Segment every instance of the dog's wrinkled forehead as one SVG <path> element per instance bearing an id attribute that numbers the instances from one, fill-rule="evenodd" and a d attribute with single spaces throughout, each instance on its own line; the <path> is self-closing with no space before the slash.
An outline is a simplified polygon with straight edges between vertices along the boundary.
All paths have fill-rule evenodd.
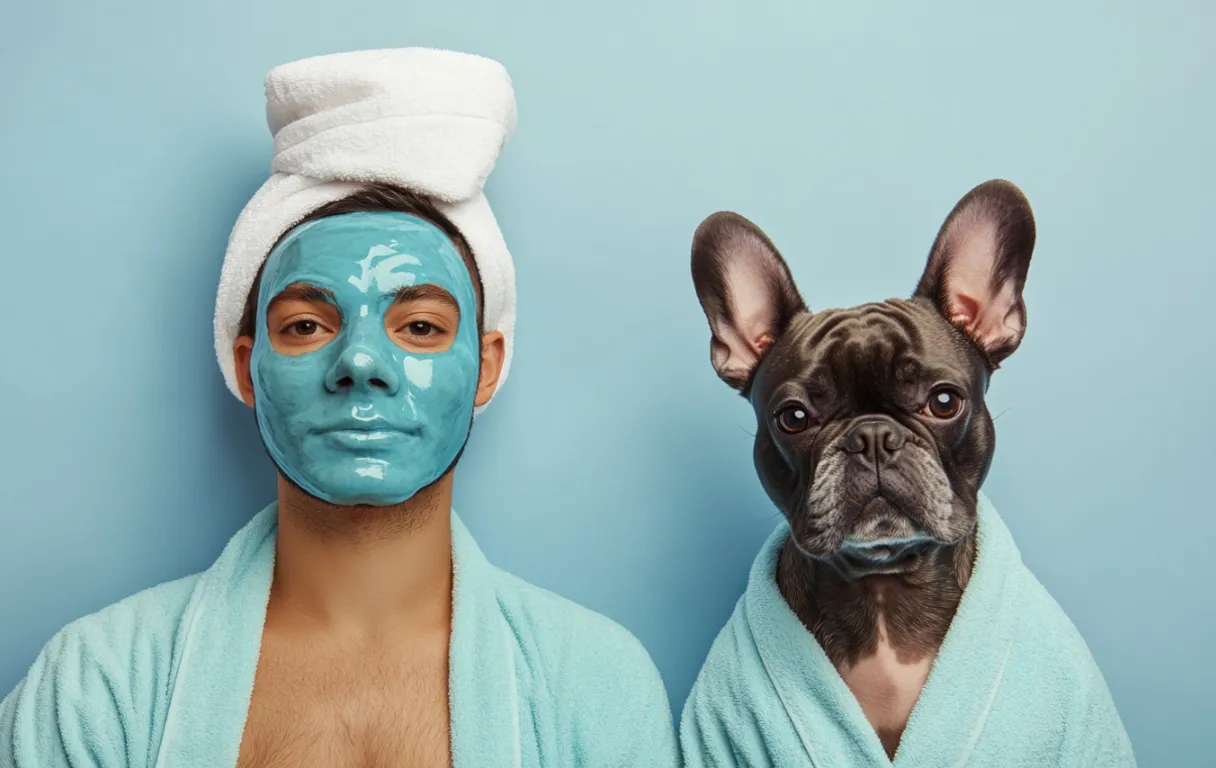
<path id="1" fill-rule="evenodd" d="M 860 408 L 903 394 L 913 399 L 935 384 L 948 382 L 961 387 L 984 386 L 974 378 L 980 369 L 978 352 L 945 321 L 932 305 L 916 300 L 894 299 L 845 309 L 826 310 L 800 316 L 761 364 L 752 383 L 752 399 L 762 403 L 779 387 L 793 385 L 804 389 L 807 395 L 816 400 L 848 400 Z"/>

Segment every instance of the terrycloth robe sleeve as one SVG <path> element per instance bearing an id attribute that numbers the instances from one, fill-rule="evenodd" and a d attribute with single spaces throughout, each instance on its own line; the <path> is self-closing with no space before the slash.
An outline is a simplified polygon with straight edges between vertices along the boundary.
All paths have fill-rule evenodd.
<path id="1" fill-rule="evenodd" d="M 1067 730 L 1066 743 L 1062 753 L 1075 756 L 1078 766 L 1102 766 L 1106 768 L 1137 768 L 1138 763 L 1131 743 L 1104 677 L 1094 662 L 1087 664 L 1087 673 L 1081 684 L 1079 694 L 1080 700 L 1074 710 L 1080 714 L 1074 717 Z"/>
<path id="2" fill-rule="evenodd" d="M 757 747 L 763 752 L 766 741 L 760 739 L 749 739 L 743 734 L 760 730 L 753 720 L 752 713 L 733 706 L 730 698 L 706 696 L 694 687 L 682 713 L 679 737 L 683 759 L 683 768 L 736 768 L 740 766 L 772 765 L 772 759 L 765 760 L 763 754 L 755 754 Z M 749 728 L 736 728 L 746 722 Z M 772 742 L 779 747 L 782 742 Z"/>
<path id="3" fill-rule="evenodd" d="M 749 637 L 749 627 L 744 616 L 746 609 L 744 601 L 740 599 L 729 623 L 717 637 L 683 707 L 678 735 L 684 768 L 764 768 L 778 766 L 807 765 L 809 759 L 800 741 L 788 732 L 791 723 L 783 717 L 769 717 L 775 712 L 750 704 L 758 700 L 780 701 L 780 696 L 769 676 L 740 674 L 741 669 L 764 668 Z M 736 665 L 731 661 L 745 658 L 748 662 Z"/>
<path id="4" fill-rule="evenodd" d="M 146 768 L 159 724 L 175 622 L 194 580 L 184 579 L 143 592 L 65 626 L 41 650 L 26 675 L 0 704 L 0 767 L 11 768 Z"/>
<path id="5" fill-rule="evenodd" d="M 635 641 L 624 645 L 620 650 L 629 652 L 626 658 L 616 658 L 604 668 L 609 675 L 615 673 L 616 679 L 605 680 L 606 687 L 616 692 L 590 707 L 592 711 L 580 716 L 587 732 L 579 739 L 585 746 L 582 765 L 588 768 L 633 768 L 637 766 L 652 768 L 680 768 L 676 733 L 673 725 L 668 695 L 657 670 L 642 646 Z M 605 732 L 604 725 L 611 722 L 613 732 Z"/>
<path id="6" fill-rule="evenodd" d="M 460 677 L 453 682 L 454 695 L 460 704 L 453 709 L 457 747 L 484 746 L 494 748 L 494 755 L 465 753 L 464 766 L 515 765 L 527 768 L 679 768 L 679 754 L 668 694 L 658 669 L 643 644 L 624 627 L 552 593 L 494 569 L 486 577 L 495 587 L 495 602 L 509 630 L 506 636 L 512 661 L 487 666 L 473 686 L 463 688 Z M 520 711 L 501 735 L 487 743 L 485 721 L 499 710 L 488 705 L 487 697 L 518 697 Z M 503 750 L 493 744 L 507 741 L 516 726 L 520 731 L 518 759 L 494 762 Z M 495 633 L 481 633 L 476 658 L 467 653 L 460 658 L 486 659 Z M 478 732 L 477 744 L 462 744 L 458 734 L 471 727 Z M 508 669 L 513 670 L 506 684 L 495 685 L 492 678 Z"/>
<path id="7" fill-rule="evenodd" d="M 585 708 L 577 717 L 576 733 L 572 734 L 578 768 L 680 768 L 679 754 L 667 693 L 648 656 L 634 659 L 615 659 L 604 671 L 618 673 L 616 680 L 606 680 L 600 690 L 606 694 L 599 700 L 584 697 L 579 704 Z"/>
<path id="8" fill-rule="evenodd" d="M 140 764 L 129 753 L 140 740 L 125 727 L 132 718 L 129 697 L 121 680 L 117 680 L 92 658 L 82 638 L 71 633 L 63 633 L 51 641 L 39 655 L 26 676 L 0 706 L 0 765 L 16 768 L 74 768 L 78 766 L 117 768 Z"/>

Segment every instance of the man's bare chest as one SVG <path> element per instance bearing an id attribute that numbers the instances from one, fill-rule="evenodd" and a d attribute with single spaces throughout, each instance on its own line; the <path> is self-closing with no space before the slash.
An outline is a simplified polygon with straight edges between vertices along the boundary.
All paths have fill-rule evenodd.
<path id="1" fill-rule="evenodd" d="M 237 768 L 436 768 L 450 765 L 450 739 L 446 647 L 403 650 L 399 652 L 354 652 L 348 649 L 286 648 L 263 642 Z"/>

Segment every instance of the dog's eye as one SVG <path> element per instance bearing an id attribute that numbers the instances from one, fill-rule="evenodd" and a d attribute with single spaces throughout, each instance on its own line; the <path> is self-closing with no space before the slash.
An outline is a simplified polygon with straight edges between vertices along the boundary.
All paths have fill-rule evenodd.
<path id="1" fill-rule="evenodd" d="M 931 394 L 926 407 L 927 414 L 938 419 L 950 419 L 957 415 L 962 409 L 963 401 L 961 397 L 951 389 L 938 389 Z"/>
<path id="2" fill-rule="evenodd" d="M 780 429 L 787 434 L 795 434 L 805 430 L 811 425 L 811 418 L 807 410 L 803 406 L 793 405 L 781 409 L 776 415 L 775 421 Z"/>

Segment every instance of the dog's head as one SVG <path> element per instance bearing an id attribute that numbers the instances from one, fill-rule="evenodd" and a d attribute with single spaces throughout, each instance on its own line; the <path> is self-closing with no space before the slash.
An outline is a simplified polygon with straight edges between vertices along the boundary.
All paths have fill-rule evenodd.
<path id="1" fill-rule="evenodd" d="M 712 332 L 711 360 L 719 376 L 751 401 L 757 417 L 754 457 L 763 488 L 788 519 L 794 544 L 805 554 L 829 562 L 847 574 L 895 573 L 911 568 L 925 548 L 956 543 L 974 531 L 977 497 L 995 449 L 994 428 L 984 401 L 990 375 L 1020 345 L 1027 321 L 1022 295 L 1035 239 L 1034 217 L 1025 196 L 1013 184 L 997 180 L 978 185 L 958 202 L 940 229 L 913 297 L 810 313 L 779 251 L 757 226 L 733 212 L 714 213 L 697 229 L 692 246 L 692 279 Z"/>

